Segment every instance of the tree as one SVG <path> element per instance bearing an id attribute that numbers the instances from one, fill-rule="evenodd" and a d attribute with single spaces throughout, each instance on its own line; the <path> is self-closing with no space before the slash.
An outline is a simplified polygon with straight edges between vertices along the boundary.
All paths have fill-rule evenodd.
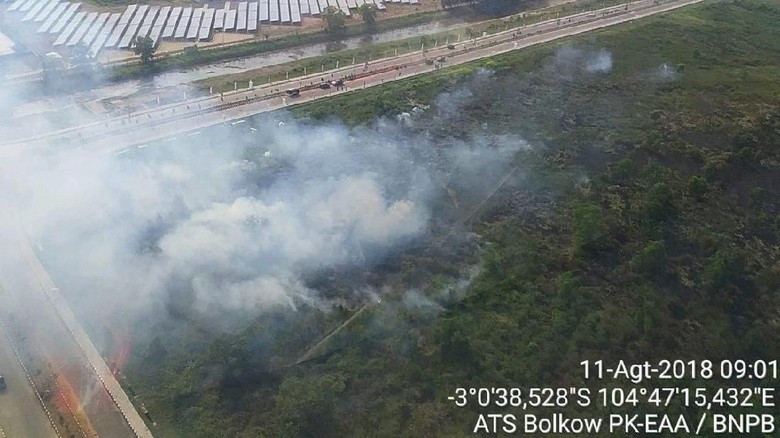
<path id="1" fill-rule="evenodd" d="M 361 15 L 364 23 L 367 28 L 373 28 L 375 25 L 377 16 L 379 9 L 375 4 L 371 4 L 365 3 L 358 8 L 358 11 Z"/>
<path id="2" fill-rule="evenodd" d="M 82 65 L 87 63 L 92 60 L 92 55 L 90 50 L 83 42 L 79 42 L 71 51 L 71 58 L 72 62 L 76 65 Z"/>
<path id="3" fill-rule="evenodd" d="M 668 263 L 666 246 L 663 240 L 649 242 L 631 261 L 631 266 L 634 271 L 649 275 L 653 275 L 663 273 Z"/>
<path id="4" fill-rule="evenodd" d="M 741 277 L 745 269 L 745 258 L 740 252 L 721 249 L 709 258 L 709 262 L 705 269 L 704 276 L 711 291 L 715 292 L 736 281 Z"/>
<path id="5" fill-rule="evenodd" d="M 346 24 L 346 16 L 343 11 L 333 6 L 327 6 L 321 13 L 321 17 L 326 23 L 326 28 L 328 32 L 334 35 L 341 34 L 345 30 Z"/>
<path id="6" fill-rule="evenodd" d="M 271 427 L 274 432 L 269 436 L 327 436 L 333 434 L 337 421 L 334 408 L 335 403 L 346 389 L 346 380 L 341 374 L 327 374 L 319 375 L 313 374 L 302 377 L 286 377 L 280 386 L 274 398 L 273 418 L 277 420 Z"/>
<path id="7" fill-rule="evenodd" d="M 606 247 L 608 243 L 609 233 L 609 229 L 602 217 L 601 209 L 597 205 L 591 204 L 584 204 L 574 208 L 573 213 L 574 244 L 575 250 L 578 254 L 589 253 L 594 253 Z"/>
<path id="8" fill-rule="evenodd" d="M 133 40 L 133 50 L 135 54 L 140 56 L 142 63 L 146 64 L 150 63 L 153 59 L 156 48 L 155 48 L 153 40 L 147 36 L 136 36 Z"/>
<path id="9" fill-rule="evenodd" d="M 688 190 L 691 196 L 692 196 L 697 200 L 702 200 L 706 194 L 710 191 L 710 187 L 705 178 L 698 176 L 692 176 L 688 181 Z"/>
<path id="10" fill-rule="evenodd" d="M 75 72 L 82 74 L 89 75 L 94 67 L 94 59 L 90 50 L 84 43 L 79 43 L 72 48 L 70 54 L 70 64 L 75 67 Z"/>
<path id="11" fill-rule="evenodd" d="M 613 179 L 617 181 L 626 181 L 633 177 L 636 173 L 636 163 L 632 159 L 628 158 L 624 158 L 618 162 L 614 165 L 610 166 L 609 172 Z"/>
<path id="12" fill-rule="evenodd" d="M 644 210 L 647 217 L 654 221 L 660 221 L 672 217 L 676 212 L 676 207 L 674 203 L 674 193 L 667 183 L 654 183 L 647 191 L 644 197 Z"/>

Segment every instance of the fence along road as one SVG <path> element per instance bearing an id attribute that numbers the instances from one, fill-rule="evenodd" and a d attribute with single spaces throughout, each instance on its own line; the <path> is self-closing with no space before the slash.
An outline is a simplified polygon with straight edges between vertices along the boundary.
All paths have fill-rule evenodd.
<path id="1" fill-rule="evenodd" d="M 49 149 L 49 140 L 56 139 L 105 152 L 116 151 L 260 113 L 274 110 L 331 96 L 334 91 L 312 90 L 302 94 L 300 98 L 288 101 L 278 96 L 274 89 L 295 88 L 300 84 L 332 78 L 336 75 L 346 76 L 363 66 L 347 66 L 339 69 L 259 86 L 251 89 L 212 95 L 102 120 L 79 126 L 7 142 L 6 144 L 23 144 L 28 148 L 34 146 Z M 375 74 L 361 79 L 359 83 L 348 83 L 348 92 L 435 71 L 434 66 L 426 64 L 425 59 L 434 59 L 442 55 L 447 56 L 447 66 L 466 63 L 566 37 L 615 25 L 698 3 L 704 0 L 670 0 L 663 2 L 655 0 L 641 0 L 635 2 L 572 15 L 501 32 L 488 36 L 457 43 L 454 51 L 442 46 L 428 50 L 424 56 L 421 51 L 373 61 L 368 68 Z M 397 72 L 387 72 L 394 67 L 399 68 Z M 523 34 L 514 36 L 520 30 Z"/>

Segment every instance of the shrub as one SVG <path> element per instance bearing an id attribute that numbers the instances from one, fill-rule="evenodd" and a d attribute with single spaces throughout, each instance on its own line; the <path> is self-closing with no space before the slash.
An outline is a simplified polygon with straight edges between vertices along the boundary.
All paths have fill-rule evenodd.
<path id="1" fill-rule="evenodd" d="M 645 196 L 644 205 L 644 212 L 647 217 L 655 221 L 663 220 L 676 215 L 676 208 L 673 201 L 674 194 L 667 183 L 657 183 L 652 185 Z"/>
<path id="2" fill-rule="evenodd" d="M 646 274 L 658 274 L 663 272 L 668 264 L 667 257 L 667 252 L 665 244 L 662 240 L 650 241 L 631 261 L 631 267 L 636 272 Z"/>
<path id="3" fill-rule="evenodd" d="M 636 163 L 632 159 L 628 158 L 624 158 L 611 167 L 610 171 L 614 179 L 621 181 L 625 181 L 629 179 L 636 171 Z"/>
<path id="4" fill-rule="evenodd" d="M 740 254 L 733 251 L 722 249 L 716 252 L 710 259 L 705 272 L 705 276 L 709 289 L 713 292 L 730 284 L 737 280 L 743 273 L 745 265 L 744 257 Z"/>
<path id="5" fill-rule="evenodd" d="M 752 201 L 755 205 L 759 205 L 763 203 L 764 197 L 764 189 L 760 187 L 754 187 L 750 192 L 750 197 Z"/>
<path id="6" fill-rule="evenodd" d="M 574 244 L 576 254 L 580 254 L 597 252 L 603 249 L 607 246 L 609 231 L 602 215 L 601 210 L 597 205 L 591 204 L 585 204 L 575 207 L 573 214 Z"/>
<path id="7" fill-rule="evenodd" d="M 700 176 L 692 176 L 688 181 L 688 193 L 693 197 L 698 200 L 703 199 L 706 194 L 710 191 L 710 187 L 706 179 Z"/>

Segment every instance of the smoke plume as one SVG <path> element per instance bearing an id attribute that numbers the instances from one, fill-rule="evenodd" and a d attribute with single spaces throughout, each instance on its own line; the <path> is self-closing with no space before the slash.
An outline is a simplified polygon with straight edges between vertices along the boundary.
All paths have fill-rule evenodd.
<path id="1" fill-rule="evenodd" d="M 477 196 L 484 195 L 510 165 L 516 152 L 529 146 L 522 139 L 485 133 L 465 141 L 434 142 L 423 133 L 386 118 L 369 127 L 351 129 L 337 123 L 300 122 L 281 114 L 260 117 L 243 124 L 228 125 L 114 155 L 98 155 L 82 149 L 56 150 L 46 155 L 20 153 L 13 163 L 4 163 L 0 177 L 3 202 L 11 206 L 53 277 L 76 307 L 104 315 L 113 311 L 140 318 L 166 317 L 172 306 L 206 314 L 230 312 L 249 315 L 259 310 L 305 304 L 328 308 L 328 300 L 306 282 L 307 276 L 324 270 L 357 267 L 366 269 L 389 254 L 415 242 L 429 231 L 435 207 L 449 186 L 467 187 Z M 437 100 L 442 116 L 464 104 L 471 93 L 466 89 Z"/>

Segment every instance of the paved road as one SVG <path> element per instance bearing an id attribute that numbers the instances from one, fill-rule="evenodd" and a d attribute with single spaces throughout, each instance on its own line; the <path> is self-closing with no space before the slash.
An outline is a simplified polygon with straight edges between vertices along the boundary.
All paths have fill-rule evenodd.
<path id="1" fill-rule="evenodd" d="M 28 379 L 25 371 L 15 353 L 10 339 L 0 327 L 0 373 L 5 377 L 7 388 L 0 393 L 0 438 L 20 438 L 33 437 L 48 438 L 57 436 L 53 427 Z M 6 302 L 7 293 L 0 288 L 0 306 Z"/>
<path id="2" fill-rule="evenodd" d="M 79 424 L 82 431 L 95 431 L 99 436 L 112 437 L 152 437 L 148 429 L 89 339 L 78 324 L 30 246 L 23 231 L 7 208 L 2 208 L 0 212 L 0 242 L 4 249 L 0 255 L 0 280 L 5 292 L 2 302 L 9 303 L 13 311 L 12 315 L 7 314 L 8 309 L 0 309 L 0 313 L 7 322 L 8 331 L 16 340 L 17 348 L 39 366 L 42 371 L 62 376 L 67 380 L 66 392 L 70 393 L 80 402 L 83 409 L 82 421 L 86 424 Z M 78 411 L 79 406 L 70 406 L 72 410 Z"/>
<path id="3" fill-rule="evenodd" d="M 83 147 L 95 151 L 114 152 L 176 135 L 180 135 L 220 123 L 327 97 L 339 92 L 348 92 L 434 71 L 434 66 L 427 64 L 425 59 L 447 56 L 446 66 L 457 65 L 546 42 L 626 22 L 697 3 L 703 0 L 671 0 L 660 3 L 656 0 L 642 0 L 628 4 L 564 17 L 520 28 L 520 36 L 515 29 L 457 44 L 454 51 L 442 46 L 424 53 L 419 52 L 376 61 L 367 66 L 349 66 L 337 71 L 311 75 L 304 78 L 274 83 L 220 95 L 213 95 L 91 123 L 8 143 L 48 149 L 52 148 Z M 321 80 L 362 73 L 364 68 L 371 75 L 358 81 L 348 82 L 347 91 L 309 89 L 293 101 L 279 95 L 279 90 L 320 82 Z M 57 141 L 58 145 L 51 145 L 50 141 Z"/>
<path id="4" fill-rule="evenodd" d="M 196 80 L 250 71 L 265 67 L 283 65 L 293 61 L 328 54 L 327 43 L 315 43 L 278 51 L 266 52 L 251 56 L 199 65 L 180 70 L 169 70 L 148 78 L 140 78 L 95 84 L 88 89 L 74 91 L 65 95 L 38 94 L 30 95 L 24 92 L 25 86 L 3 81 L 9 90 L 15 90 L 23 103 L 8 110 L 12 115 L 13 134 L 3 133 L 6 138 L 12 136 L 24 137 L 35 135 L 42 119 L 52 130 L 65 128 L 71 124 L 68 118 L 56 117 L 63 112 L 81 115 L 81 120 L 107 117 L 151 107 L 158 99 L 164 102 L 185 100 L 188 92 L 191 98 L 201 93 L 190 85 Z M 462 31 L 469 25 L 474 26 L 482 23 L 465 23 L 458 20 L 452 24 L 436 22 L 371 34 L 373 44 L 456 30 Z M 548 13 L 550 8 L 575 0 L 546 0 L 547 7 L 526 12 L 532 15 Z M 348 50 L 362 47 L 364 36 L 355 36 L 341 41 Z"/>

